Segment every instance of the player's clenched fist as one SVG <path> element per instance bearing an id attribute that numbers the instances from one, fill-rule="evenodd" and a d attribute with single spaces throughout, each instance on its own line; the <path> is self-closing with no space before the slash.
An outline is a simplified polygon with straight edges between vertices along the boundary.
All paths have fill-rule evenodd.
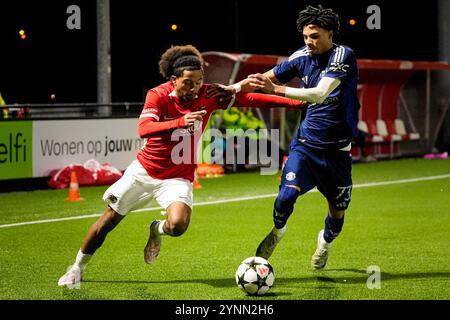
<path id="1" fill-rule="evenodd" d="M 184 120 L 184 126 L 189 126 L 193 125 L 195 121 L 201 121 L 206 114 L 206 111 L 202 110 L 203 111 L 197 111 L 186 114 L 183 118 Z"/>

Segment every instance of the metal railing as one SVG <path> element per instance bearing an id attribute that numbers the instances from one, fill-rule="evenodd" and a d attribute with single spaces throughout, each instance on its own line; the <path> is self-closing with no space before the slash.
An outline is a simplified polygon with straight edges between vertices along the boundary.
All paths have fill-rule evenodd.
<path id="1" fill-rule="evenodd" d="M 41 120 L 54 119 L 75 119 L 84 118 L 92 119 L 118 117 L 137 117 L 142 110 L 143 102 L 119 102 L 115 103 L 62 103 L 40 104 L 6 104 L 0 106 L 1 112 L 0 117 L 0 121 L 13 120 L 30 120 L 37 119 Z"/>

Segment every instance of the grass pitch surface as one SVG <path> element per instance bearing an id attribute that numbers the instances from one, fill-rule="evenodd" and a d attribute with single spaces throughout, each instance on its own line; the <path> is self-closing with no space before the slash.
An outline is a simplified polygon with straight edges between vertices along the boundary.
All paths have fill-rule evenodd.
<path id="1" fill-rule="evenodd" d="M 65 202 L 68 190 L 49 190 L 0 194 L 0 299 L 27 299 L 76 300 L 80 299 L 171 300 L 227 300 L 376 299 L 450 299 L 450 160 L 407 159 L 353 165 L 354 190 L 342 233 L 334 243 L 326 268 L 318 273 L 310 270 L 310 259 L 315 249 L 317 232 L 322 228 L 327 209 L 326 202 L 319 192 L 311 192 L 298 199 L 285 236 L 270 259 L 276 273 L 275 285 L 266 296 L 256 298 L 247 296 L 236 287 L 234 273 L 242 260 L 254 255 L 256 247 L 272 227 L 272 207 L 278 188 L 278 175 L 262 176 L 257 173 L 228 174 L 221 178 L 200 180 L 203 188 L 194 192 L 195 205 L 189 230 L 179 238 L 164 237 L 160 255 L 154 265 L 144 264 L 143 249 L 147 240 L 149 222 L 161 216 L 159 208 L 130 213 L 108 237 L 91 261 L 80 289 L 59 288 L 56 282 L 74 260 L 87 229 L 98 218 L 94 216 L 71 220 L 60 219 L 101 213 L 105 206 L 100 198 L 107 187 L 81 188 L 81 195 L 87 201 L 76 203 Z M 371 265 L 381 271 L 380 289 L 369 289 L 367 284 Z M 34 224 L 17 224 L 42 220 L 50 221 Z M 148 207 L 158 207 L 153 201 Z M 428 180 L 421 178 L 442 176 Z"/>

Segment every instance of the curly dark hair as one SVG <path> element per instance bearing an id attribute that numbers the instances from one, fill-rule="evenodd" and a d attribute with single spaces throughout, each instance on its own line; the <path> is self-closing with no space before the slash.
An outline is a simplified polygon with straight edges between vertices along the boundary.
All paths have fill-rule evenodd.
<path id="1" fill-rule="evenodd" d="M 190 45 L 185 45 L 183 46 L 173 46 L 167 50 L 163 53 L 159 62 L 159 69 L 160 73 L 164 78 L 169 79 L 173 75 L 177 76 L 177 77 L 182 75 L 184 70 L 203 70 L 204 61 L 199 51 L 194 46 Z"/>
<path id="2" fill-rule="evenodd" d="M 324 29 L 331 31 L 336 35 L 339 31 L 340 27 L 339 18 L 338 14 L 334 13 L 332 9 L 325 9 L 320 5 L 317 7 L 309 6 L 305 9 L 299 12 L 299 16 L 296 22 L 297 26 L 297 30 L 302 33 L 304 27 L 311 24 L 316 25 Z"/>

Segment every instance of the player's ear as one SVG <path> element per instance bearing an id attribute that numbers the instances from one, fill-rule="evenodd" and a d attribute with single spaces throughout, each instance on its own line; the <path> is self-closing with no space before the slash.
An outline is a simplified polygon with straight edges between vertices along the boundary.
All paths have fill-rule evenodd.
<path id="1" fill-rule="evenodd" d="M 332 40 L 334 34 L 333 30 L 330 30 L 329 33 L 329 39 Z"/>
<path id="2" fill-rule="evenodd" d="M 169 79 L 170 79 L 170 82 L 174 85 L 175 85 L 177 77 L 175 75 L 171 75 Z"/>

